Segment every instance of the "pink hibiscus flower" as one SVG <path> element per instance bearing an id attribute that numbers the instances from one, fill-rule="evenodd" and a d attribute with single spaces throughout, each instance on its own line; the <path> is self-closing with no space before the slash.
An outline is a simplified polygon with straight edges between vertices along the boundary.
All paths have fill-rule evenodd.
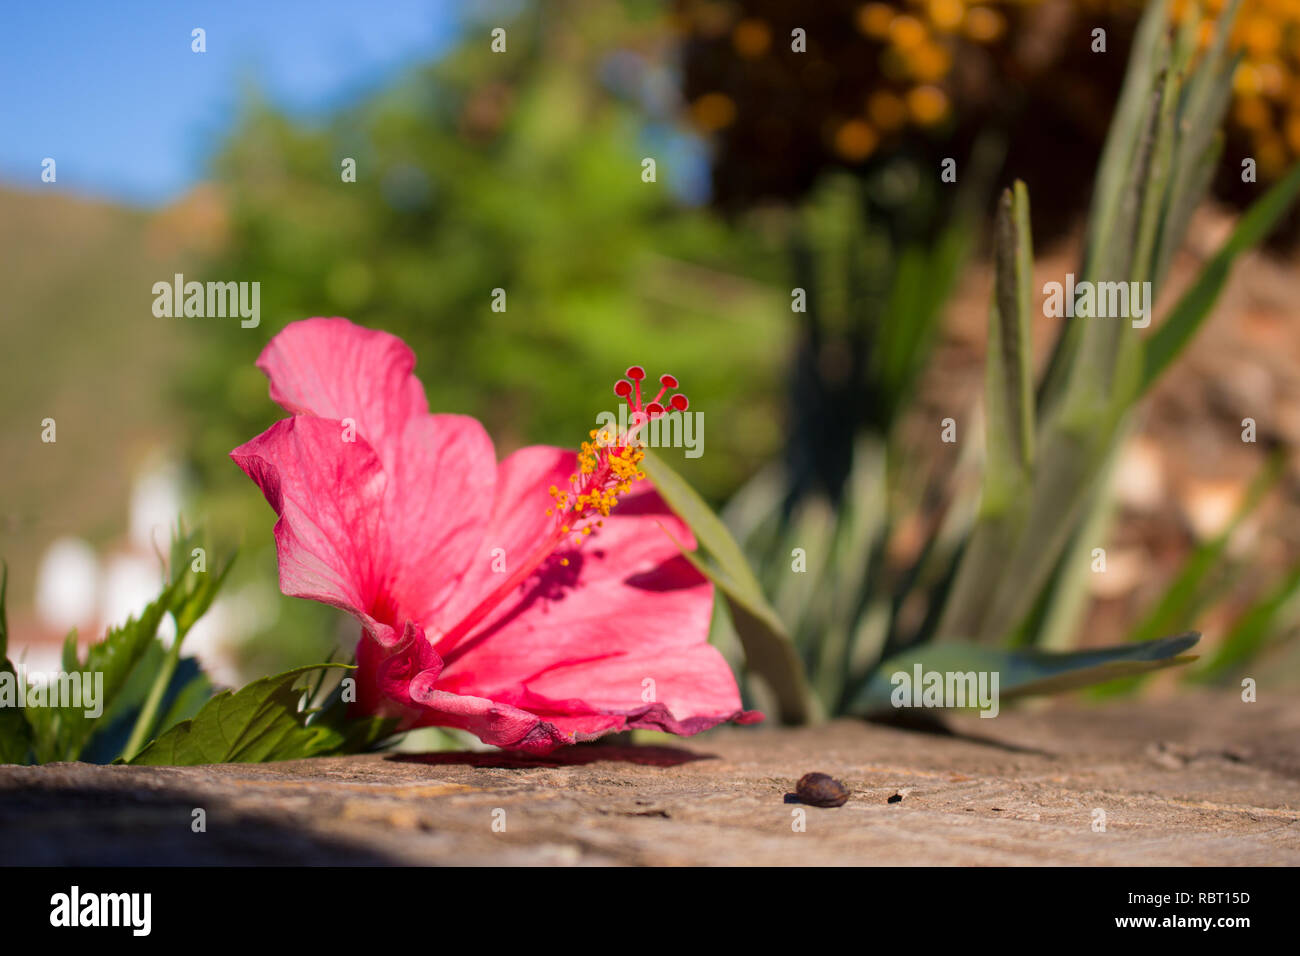
<path id="1" fill-rule="evenodd" d="M 635 435 L 592 434 L 579 453 L 543 446 L 521 448 L 498 463 L 491 440 L 479 422 L 467 416 L 430 413 L 411 350 L 399 338 L 336 318 L 315 318 L 291 324 L 271 340 L 256 363 L 269 377 L 271 398 L 293 415 L 230 453 L 279 515 L 275 528 L 281 591 L 343 608 L 360 621 L 356 709 L 396 717 L 403 729 L 432 725 L 467 729 L 489 744 L 537 753 L 633 727 L 690 735 L 725 721 L 754 722 L 762 715 L 742 710 L 735 679 L 718 651 L 707 643 L 713 595 L 711 585 L 681 556 L 672 538 L 694 548 L 693 535 L 641 478 Z M 639 367 L 615 388 L 634 410 L 653 417 L 676 382 L 668 375 L 656 400 L 642 404 Z M 685 396 L 676 395 L 670 407 L 685 409 Z"/>

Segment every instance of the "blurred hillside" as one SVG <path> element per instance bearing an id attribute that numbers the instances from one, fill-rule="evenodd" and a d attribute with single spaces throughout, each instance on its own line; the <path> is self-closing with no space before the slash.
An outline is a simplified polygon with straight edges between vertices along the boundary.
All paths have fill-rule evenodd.
<path id="1" fill-rule="evenodd" d="M 62 535 L 79 535 L 100 546 L 108 543 L 123 531 L 128 490 L 136 470 L 151 456 L 182 441 L 180 408 L 166 399 L 165 385 L 184 353 L 187 334 L 178 322 L 153 317 L 151 284 L 189 266 L 202 245 L 196 232 L 211 206 L 199 196 L 159 216 L 50 191 L 20 192 L 0 189 L 0 281 L 5 293 L 0 313 L 0 353 L 5 413 L 0 419 L 0 460 L 5 463 L 0 509 L 0 553 L 10 567 L 10 606 L 20 614 L 30 602 L 37 562 L 49 542 Z M 42 419 L 56 420 L 56 442 L 42 443 Z"/>

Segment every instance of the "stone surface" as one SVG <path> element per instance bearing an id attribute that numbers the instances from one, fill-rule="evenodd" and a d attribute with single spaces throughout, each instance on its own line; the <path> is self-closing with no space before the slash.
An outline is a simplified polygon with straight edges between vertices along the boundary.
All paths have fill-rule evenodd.
<path id="1" fill-rule="evenodd" d="M 34 768 L 0 767 L 0 864 L 1064 864 L 1300 864 L 1300 701 L 1244 704 L 1231 694 L 1089 708 L 1073 705 L 948 719 L 944 734 L 841 721 L 809 729 L 727 728 L 696 738 L 640 746 L 588 745 L 538 759 L 492 752 L 376 755 L 271 764 L 181 768 L 131 768 L 65 764 Z M 793 795 L 796 780 L 809 771 L 828 772 L 853 792 L 840 808 L 802 807 Z M 206 833 L 190 830 L 195 807 L 206 811 Z M 1105 813 L 1105 833 L 1092 829 L 1098 808 Z M 799 812 L 806 815 L 806 831 L 793 830 Z"/>

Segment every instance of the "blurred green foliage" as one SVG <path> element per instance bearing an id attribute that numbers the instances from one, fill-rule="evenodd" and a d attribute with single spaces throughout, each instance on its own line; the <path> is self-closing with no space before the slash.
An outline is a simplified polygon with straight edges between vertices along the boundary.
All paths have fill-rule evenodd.
<path id="1" fill-rule="evenodd" d="M 502 452 L 529 442 L 576 446 L 601 410 L 615 407 L 611 385 L 630 363 L 676 374 L 706 422 L 706 455 L 688 464 L 689 477 L 716 500 L 734 488 L 777 446 L 778 380 L 789 326 L 782 312 L 785 296 L 757 281 L 781 262 L 776 246 L 676 200 L 673 186 L 693 158 L 689 141 L 601 83 L 612 57 L 633 57 L 630 69 L 652 75 L 653 58 L 627 51 L 648 29 L 614 10 L 603 16 L 522 20 L 509 28 L 510 57 L 491 54 L 483 31 L 467 30 L 465 46 L 402 84 L 317 125 L 298 122 L 254 101 L 216 164 L 230 212 L 228 241 L 207 275 L 261 282 L 262 323 L 256 331 L 211 321 L 180 386 L 194 415 L 193 458 L 211 487 L 246 486 L 224 462 L 225 453 L 279 417 L 252 362 L 274 331 L 301 317 L 338 314 L 401 336 L 413 347 L 433 410 L 470 413 L 484 420 Z M 642 182 L 641 159 L 658 160 L 658 182 Z M 356 183 L 342 182 L 341 163 L 356 160 Z M 494 289 L 504 289 L 506 310 L 493 311 Z"/>

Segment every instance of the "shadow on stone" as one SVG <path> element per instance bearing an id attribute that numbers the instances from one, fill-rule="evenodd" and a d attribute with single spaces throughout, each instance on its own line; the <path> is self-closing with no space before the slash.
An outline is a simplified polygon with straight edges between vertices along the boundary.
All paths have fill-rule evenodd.
<path id="1" fill-rule="evenodd" d="M 0 794 L 0 832 L 4 832 L 4 864 L 14 866 L 342 866 L 392 865 L 396 861 L 364 843 L 337 839 L 283 822 L 271 806 L 265 814 L 233 809 L 208 794 L 85 785 L 74 788 L 55 787 Z M 194 808 L 205 809 L 207 832 L 196 833 L 191 829 Z"/>
<path id="2" fill-rule="evenodd" d="M 699 754 L 682 748 L 667 746 L 653 746 L 589 744 L 564 748 L 543 756 L 507 751 L 473 752 L 437 752 L 422 754 L 395 754 L 387 758 L 392 761 L 445 766 L 451 765 L 484 768 L 551 768 L 567 766 L 582 766 L 600 762 L 628 763 L 644 766 L 671 767 L 702 760 L 718 759 L 712 754 Z"/>
<path id="3" fill-rule="evenodd" d="M 892 713 L 876 715 L 867 719 L 867 723 L 912 733 L 947 738 L 993 748 L 1010 753 L 1055 757 L 1054 753 L 1037 748 L 1024 746 L 981 735 L 971 734 L 955 730 L 933 713 L 899 710 Z"/>

